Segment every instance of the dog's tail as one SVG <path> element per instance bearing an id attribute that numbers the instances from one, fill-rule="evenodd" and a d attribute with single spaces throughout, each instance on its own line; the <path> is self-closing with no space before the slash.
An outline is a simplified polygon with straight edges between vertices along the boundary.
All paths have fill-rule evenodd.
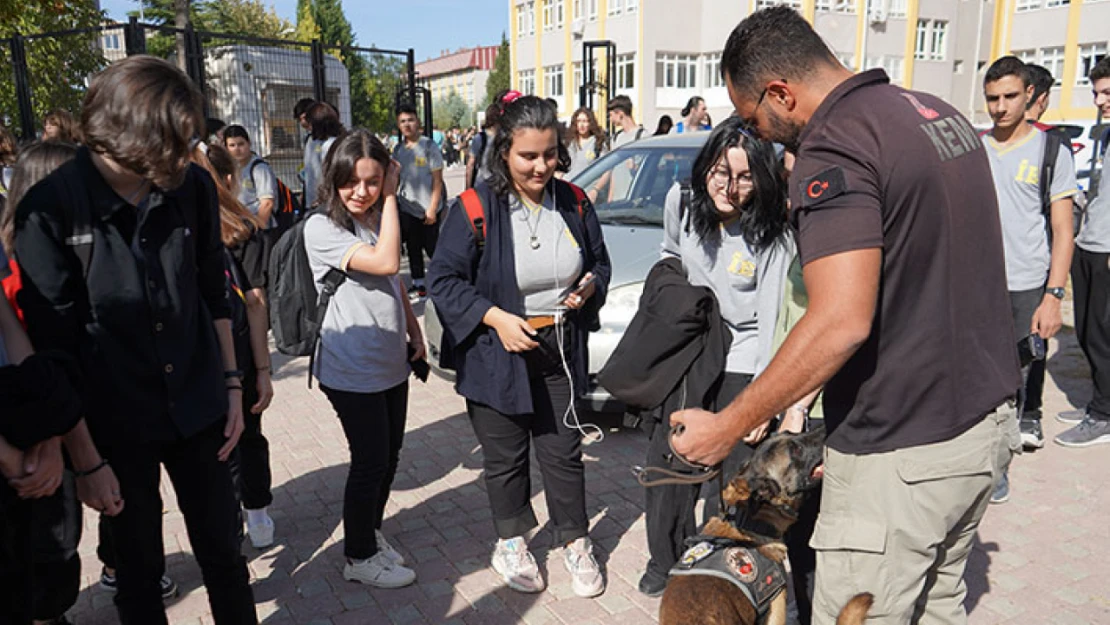
<path id="1" fill-rule="evenodd" d="M 865 622 L 868 612 L 873 604 L 874 596 L 870 593 L 865 592 L 856 595 L 847 603 L 841 611 L 836 621 L 836 625 L 861 625 Z"/>

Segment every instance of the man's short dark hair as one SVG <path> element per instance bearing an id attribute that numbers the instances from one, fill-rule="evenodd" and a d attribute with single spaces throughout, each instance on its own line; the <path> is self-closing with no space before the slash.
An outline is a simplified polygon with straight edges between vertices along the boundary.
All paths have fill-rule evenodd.
<path id="1" fill-rule="evenodd" d="M 316 102 L 313 98 L 301 98 L 295 105 L 293 109 L 293 118 L 299 120 L 301 116 L 307 113 L 308 111 Z"/>
<path id="2" fill-rule="evenodd" d="M 552 107 L 552 109 L 558 113 L 559 107 L 558 101 L 554 98 L 549 97 L 544 100 L 548 105 Z"/>
<path id="3" fill-rule="evenodd" d="M 1055 79 L 1049 70 L 1039 65 L 1030 63 L 1026 63 L 1026 70 L 1029 82 L 1033 85 L 1034 90 L 1030 105 L 1034 103 L 1044 95 L 1049 93 L 1055 83 Z"/>
<path id="4" fill-rule="evenodd" d="M 626 115 L 632 116 L 633 105 L 630 98 L 625 95 L 617 95 L 608 102 L 607 109 L 609 112 L 616 110 L 620 111 Z"/>
<path id="5" fill-rule="evenodd" d="M 410 114 L 418 118 L 418 115 L 416 107 L 413 104 L 406 102 L 399 104 L 396 111 L 396 116 L 400 117 L 399 116 L 403 114 Z"/>
<path id="6" fill-rule="evenodd" d="M 743 20 L 731 33 L 722 52 L 720 65 L 722 76 L 731 81 L 734 88 L 754 99 L 760 91 L 765 81 L 776 79 L 804 80 L 823 67 L 839 66 L 837 59 L 820 36 L 797 11 L 787 6 L 777 6 L 758 11 Z"/>
<path id="7" fill-rule="evenodd" d="M 1030 73 L 1027 70 L 1026 64 L 1017 57 L 1012 55 L 1002 57 L 993 62 L 987 71 L 984 77 L 984 85 L 995 82 L 1009 76 L 1017 76 L 1023 81 L 1023 85 L 1027 88 L 1031 85 Z"/>
<path id="8" fill-rule="evenodd" d="M 1110 56 L 1104 56 L 1091 70 L 1088 77 L 1092 83 L 1106 78 L 1110 78 Z"/>

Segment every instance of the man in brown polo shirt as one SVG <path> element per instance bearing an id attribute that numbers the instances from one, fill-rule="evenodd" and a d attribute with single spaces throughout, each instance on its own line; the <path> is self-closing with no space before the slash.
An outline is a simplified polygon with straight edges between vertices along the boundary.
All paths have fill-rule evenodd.
<path id="1" fill-rule="evenodd" d="M 736 28 L 724 49 L 721 66 L 736 110 L 761 137 L 781 143 L 798 156 L 790 183 L 790 195 L 810 306 L 764 373 L 720 414 L 686 410 L 671 416 L 686 429 L 674 439 L 676 452 L 707 465 L 720 461 L 745 434 L 823 384 L 828 440 L 821 512 L 811 543 L 818 553 L 813 623 L 833 623 L 838 611 L 854 593 L 870 591 L 876 598 L 868 623 L 965 623 L 963 571 L 994 481 L 1020 443 L 1012 399 L 1021 383 L 1006 284 L 997 204 L 986 154 L 971 124 L 954 109 L 936 97 L 891 86 L 882 69 L 855 75 L 845 69 L 797 12 L 783 6 L 754 13 Z"/>

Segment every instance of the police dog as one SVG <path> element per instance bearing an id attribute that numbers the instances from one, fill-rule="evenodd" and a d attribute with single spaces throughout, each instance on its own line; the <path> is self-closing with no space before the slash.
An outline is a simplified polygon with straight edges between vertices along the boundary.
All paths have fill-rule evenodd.
<path id="1" fill-rule="evenodd" d="M 780 569 L 788 551 L 781 538 L 795 520 L 804 498 L 819 485 L 823 472 L 824 427 L 819 427 L 805 434 L 776 434 L 759 446 L 752 458 L 730 481 L 722 495 L 724 510 L 706 523 L 700 535 L 711 539 L 728 539 L 740 549 L 728 549 L 728 566 L 739 564 L 738 571 L 745 573 L 759 567 L 755 552 L 769 560 L 766 569 Z M 787 594 L 784 588 L 774 596 L 762 617 L 758 608 L 734 582 L 719 577 L 703 575 L 676 575 L 672 573 L 662 598 L 659 625 L 754 625 L 758 623 L 785 625 L 787 615 Z M 688 550 L 681 564 L 697 559 L 701 553 L 696 546 Z M 753 583 L 771 582 L 771 576 L 762 571 Z"/>

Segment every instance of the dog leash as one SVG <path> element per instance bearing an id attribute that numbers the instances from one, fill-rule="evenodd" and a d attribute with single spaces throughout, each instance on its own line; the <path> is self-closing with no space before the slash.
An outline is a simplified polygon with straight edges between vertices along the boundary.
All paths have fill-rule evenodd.
<path id="1" fill-rule="evenodd" d="M 666 457 L 667 461 L 677 460 L 690 469 L 693 473 L 685 471 L 677 471 L 660 467 L 651 467 L 633 466 L 632 471 L 640 485 L 644 487 L 651 487 L 665 485 L 691 485 L 704 483 L 720 476 L 720 464 L 712 467 L 688 461 L 680 454 L 676 452 L 673 446 L 673 436 L 681 434 L 684 430 L 684 426 L 680 424 L 671 429 L 668 435 L 668 445 L 671 451 Z M 654 474 L 662 477 L 651 478 Z"/>

